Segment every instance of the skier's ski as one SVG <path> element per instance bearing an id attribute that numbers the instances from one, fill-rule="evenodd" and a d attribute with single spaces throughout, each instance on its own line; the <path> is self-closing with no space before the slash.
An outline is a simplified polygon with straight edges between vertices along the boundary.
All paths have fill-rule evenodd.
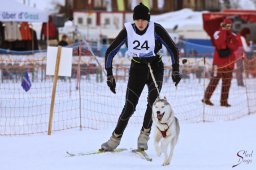
<path id="1" fill-rule="evenodd" d="M 144 149 L 133 149 L 132 152 L 138 155 L 142 158 L 148 161 L 152 161 L 152 158 L 148 155 Z"/>
<path id="2" fill-rule="evenodd" d="M 105 153 L 111 152 L 109 153 L 121 152 L 127 150 L 126 148 L 118 148 L 112 151 L 107 151 L 100 149 L 96 151 L 88 152 L 83 152 L 73 153 L 68 151 L 66 152 L 68 157 L 81 156 L 91 155 Z"/>

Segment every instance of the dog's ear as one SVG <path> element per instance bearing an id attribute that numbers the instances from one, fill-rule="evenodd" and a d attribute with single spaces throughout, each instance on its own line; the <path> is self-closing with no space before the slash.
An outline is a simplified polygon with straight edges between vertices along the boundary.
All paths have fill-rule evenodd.
<path id="1" fill-rule="evenodd" d="M 160 99 L 161 98 L 157 97 L 154 102 L 153 105 L 160 100 Z"/>

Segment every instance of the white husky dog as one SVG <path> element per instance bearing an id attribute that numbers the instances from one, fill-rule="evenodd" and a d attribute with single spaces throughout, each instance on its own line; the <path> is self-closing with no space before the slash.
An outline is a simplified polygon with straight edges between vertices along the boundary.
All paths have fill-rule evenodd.
<path id="1" fill-rule="evenodd" d="M 177 142 L 180 130 L 179 122 L 177 118 L 174 116 L 173 111 L 170 104 L 167 102 L 166 98 L 163 99 L 157 98 L 153 105 L 152 110 L 153 124 L 154 122 L 155 128 L 154 145 L 158 156 L 160 156 L 162 152 L 164 155 L 164 161 L 162 165 L 164 166 L 169 165 L 173 155 L 174 148 Z M 169 148 L 169 156 L 168 153 L 168 146 Z"/>

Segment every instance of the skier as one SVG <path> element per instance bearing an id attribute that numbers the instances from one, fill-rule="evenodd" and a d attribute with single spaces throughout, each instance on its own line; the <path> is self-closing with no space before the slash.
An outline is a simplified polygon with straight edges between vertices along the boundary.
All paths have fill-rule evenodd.
<path id="1" fill-rule="evenodd" d="M 133 17 L 134 23 L 125 23 L 125 28 L 121 30 L 121 31 L 107 50 L 105 56 L 105 68 L 107 72 L 107 84 L 112 92 L 116 93 L 115 89 L 116 85 L 115 79 L 112 72 L 112 61 L 114 57 L 124 43 L 128 46 L 128 55 L 132 57 L 130 68 L 128 84 L 126 92 L 126 99 L 125 104 L 117 123 L 116 127 L 111 136 L 110 139 L 101 145 L 101 150 L 108 151 L 113 151 L 120 144 L 121 138 L 130 118 L 134 112 L 140 96 L 146 84 L 148 87 L 148 102 L 146 111 L 144 117 L 143 125 L 138 138 L 138 149 L 148 150 L 147 142 L 148 142 L 152 124 L 152 105 L 158 96 L 158 93 L 153 81 L 147 64 L 150 63 L 155 78 L 158 85 L 159 90 L 161 90 L 163 80 L 164 68 L 161 57 L 158 53 L 162 47 L 162 43 L 166 48 L 171 56 L 172 64 L 172 79 L 176 87 L 182 78 L 179 72 L 179 54 L 175 44 L 165 29 L 160 24 L 150 21 L 150 13 L 148 8 L 141 3 L 135 7 L 133 11 Z"/>

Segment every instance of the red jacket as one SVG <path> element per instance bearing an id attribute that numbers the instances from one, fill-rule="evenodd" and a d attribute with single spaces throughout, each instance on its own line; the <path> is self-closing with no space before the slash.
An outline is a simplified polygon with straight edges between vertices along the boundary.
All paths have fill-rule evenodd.
<path id="1" fill-rule="evenodd" d="M 42 24 L 41 33 L 41 39 L 42 39 L 46 40 L 47 38 L 52 39 L 58 39 L 58 34 L 57 29 L 54 25 L 52 21 L 47 22 L 49 23 L 44 23 Z M 48 33 L 47 31 L 48 28 Z"/>
<path id="2" fill-rule="evenodd" d="M 213 60 L 213 65 L 217 65 L 219 67 L 224 68 L 234 68 L 236 57 L 234 52 L 238 49 L 239 45 L 239 42 L 237 38 L 237 35 L 233 33 L 229 30 L 220 29 L 214 33 L 214 44 L 215 48 Z M 224 58 L 220 58 L 217 51 L 219 49 L 225 49 L 228 48 L 232 51 L 231 52 L 230 56 Z"/>
<path id="3" fill-rule="evenodd" d="M 20 25 L 20 31 L 22 39 L 23 40 L 32 40 L 32 32 L 30 28 L 28 23 L 26 22 L 21 22 Z"/>

